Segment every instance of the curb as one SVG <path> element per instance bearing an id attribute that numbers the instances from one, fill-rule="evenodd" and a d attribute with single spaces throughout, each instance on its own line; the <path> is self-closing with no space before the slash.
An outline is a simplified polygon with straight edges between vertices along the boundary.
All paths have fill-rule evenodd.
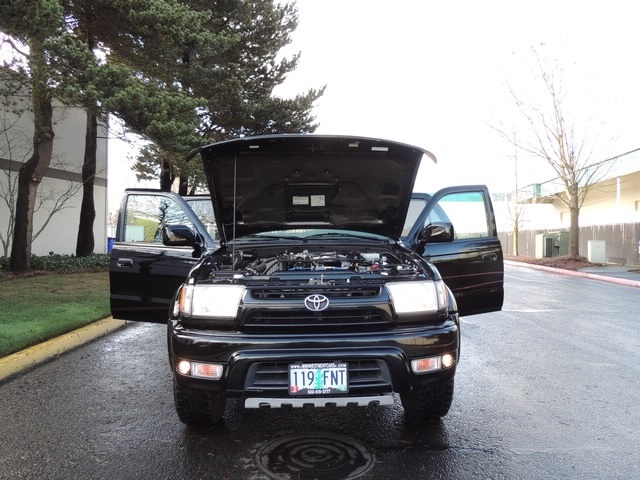
<path id="1" fill-rule="evenodd" d="M 588 278 L 600 281 L 605 281 L 611 283 L 639 288 L 640 288 L 640 281 L 636 281 L 627 279 L 579 271 L 568 270 L 516 261 L 504 260 L 504 264 L 512 266 L 535 269 L 562 275 L 575 276 L 584 278 Z"/>
<path id="2" fill-rule="evenodd" d="M 109 317 L 90 324 L 86 326 L 17 352 L 0 359 L 0 382 L 5 380 L 12 376 L 25 370 L 33 367 L 50 359 L 120 328 L 128 323 L 122 320 L 115 320 L 111 317 Z"/>

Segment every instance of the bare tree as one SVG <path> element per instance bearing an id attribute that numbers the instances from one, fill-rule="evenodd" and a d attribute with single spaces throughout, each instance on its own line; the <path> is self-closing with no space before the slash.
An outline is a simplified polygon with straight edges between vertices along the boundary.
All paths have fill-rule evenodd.
<path id="1" fill-rule="evenodd" d="M 511 87 L 509 92 L 525 122 L 526 135 L 520 135 L 518 139 L 493 126 L 502 136 L 519 149 L 530 154 L 534 157 L 543 160 L 553 169 L 561 186 L 560 191 L 550 194 L 568 207 L 570 215 L 569 242 L 569 256 L 576 258 L 579 254 L 579 213 L 589 188 L 604 177 L 606 164 L 593 162 L 593 152 L 598 139 L 587 132 L 580 132 L 576 125 L 565 114 L 564 96 L 559 79 L 558 72 L 546 68 L 535 50 L 540 79 L 547 99 L 544 106 L 540 106 L 519 96 Z M 524 142 L 522 138 L 531 138 Z"/>
<path id="2" fill-rule="evenodd" d="M 73 207 L 72 200 L 77 197 L 78 192 L 83 188 L 83 182 L 74 182 L 72 177 L 80 173 L 77 171 L 72 171 L 67 163 L 62 160 L 56 154 L 52 158 L 51 168 L 67 174 L 64 185 L 58 184 L 56 187 L 43 184 L 41 189 L 39 190 L 37 200 L 34 209 L 34 213 L 45 211 L 43 223 L 33 230 L 32 240 L 35 240 L 44 230 L 50 222 L 55 214 L 65 209 Z"/>
<path id="3" fill-rule="evenodd" d="M 0 116 L 0 169 L 6 178 L 0 180 L 0 199 L 8 213 L 0 223 L 0 243 L 2 247 L 2 256 L 7 258 L 13 235 L 15 220 L 15 201 L 17 193 L 18 168 L 31 155 L 30 148 L 30 140 L 26 134 L 18 128 L 18 124 L 20 116 L 18 112 L 10 113 L 9 109 L 10 105 L 7 101 L 2 101 Z M 22 158 L 16 161 L 17 152 L 23 152 Z"/>
<path id="4" fill-rule="evenodd" d="M 507 212 L 509 220 L 511 224 L 513 236 L 513 254 L 517 256 L 519 253 L 519 233 L 524 223 L 524 206 L 521 200 L 521 193 L 519 187 L 518 153 L 517 147 L 513 156 L 514 178 L 514 187 L 513 192 L 507 199 Z M 516 144 L 516 134 L 514 130 L 512 143 Z"/>

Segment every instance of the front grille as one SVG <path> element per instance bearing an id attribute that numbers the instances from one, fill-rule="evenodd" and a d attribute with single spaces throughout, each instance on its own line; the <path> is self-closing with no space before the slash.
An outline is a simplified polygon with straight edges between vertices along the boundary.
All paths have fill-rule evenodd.
<path id="1" fill-rule="evenodd" d="M 389 327 L 392 323 L 390 314 L 386 310 L 375 308 L 353 308 L 349 309 L 330 309 L 320 312 L 314 312 L 304 309 L 257 309 L 251 312 L 243 320 L 242 330 L 251 333 L 282 333 L 321 332 L 373 331 Z"/>
<path id="2" fill-rule="evenodd" d="M 377 296 L 380 292 L 380 286 L 362 286 L 358 287 L 350 286 L 342 286 L 322 287 L 314 286 L 313 288 L 307 287 L 282 287 L 252 288 L 251 293 L 254 298 L 262 300 L 278 300 L 303 299 L 311 294 L 321 294 L 331 298 L 364 298 Z"/>
<path id="3" fill-rule="evenodd" d="M 357 360 L 348 362 L 348 381 L 350 394 L 362 391 L 383 393 L 392 390 L 389 370 L 385 362 L 380 360 Z M 250 369 L 246 380 L 245 389 L 249 392 L 288 395 L 288 362 L 266 362 L 253 365 Z"/>

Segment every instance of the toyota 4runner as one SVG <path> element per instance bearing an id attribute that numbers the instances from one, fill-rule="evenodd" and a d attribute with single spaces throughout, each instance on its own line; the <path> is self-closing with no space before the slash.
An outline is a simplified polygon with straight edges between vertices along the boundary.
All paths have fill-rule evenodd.
<path id="1" fill-rule="evenodd" d="M 207 175 L 210 197 L 181 197 L 175 193 L 150 190 L 127 190 L 123 199 L 110 264 L 111 307 L 114 318 L 167 323 L 176 413 L 188 425 L 210 425 L 222 420 L 227 398 L 240 398 L 246 408 L 391 404 L 397 392 L 408 417 L 431 420 L 446 415 L 452 402 L 455 372 L 460 356 L 460 316 L 500 310 L 503 299 L 503 259 L 488 189 L 484 186 L 448 187 L 432 195 L 411 193 L 422 157 L 436 158 L 421 148 L 386 140 L 345 136 L 275 135 L 223 141 L 198 149 Z"/>

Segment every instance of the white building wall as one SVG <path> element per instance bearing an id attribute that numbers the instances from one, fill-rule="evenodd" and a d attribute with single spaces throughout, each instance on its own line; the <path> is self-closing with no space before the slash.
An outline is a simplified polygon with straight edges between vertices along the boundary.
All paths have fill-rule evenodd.
<path id="1" fill-rule="evenodd" d="M 52 161 L 49 169 L 38 190 L 38 207 L 34 215 L 34 234 L 48 222 L 32 245 L 32 253 L 39 256 L 46 255 L 52 252 L 58 254 L 74 254 L 78 230 L 80 207 L 82 199 L 82 184 L 81 173 L 84 154 L 86 116 L 82 109 L 68 108 L 56 103 L 54 107 L 54 140 Z M 0 138 L 0 193 L 7 191 L 8 183 L 18 175 L 19 164 L 28 159 L 32 148 L 33 122 L 32 114 L 26 112 L 10 130 L 11 138 Z M 107 185 L 107 128 L 98 127 L 97 170 L 94 185 L 94 198 L 96 213 L 94 224 L 95 253 L 106 253 Z M 9 211 L 4 202 L 0 200 L 0 234 L 5 235 Z M 63 209 L 51 216 L 51 212 L 56 202 L 69 192 L 73 193 L 72 199 L 66 202 Z M 12 149 L 9 155 L 6 147 L 10 141 Z M 13 160 L 11 168 L 8 165 L 8 160 Z"/>
<path id="2" fill-rule="evenodd" d="M 594 226 L 631 223 L 640 223 L 640 172 L 634 172 L 629 174 L 615 177 L 591 186 L 588 192 L 580 212 L 579 222 L 580 226 Z M 570 216 L 568 208 L 560 202 L 556 202 L 555 207 L 563 228 L 569 228 Z"/>
<path id="3" fill-rule="evenodd" d="M 640 148 L 606 160 L 589 168 L 598 169 L 593 172 L 597 177 L 600 173 L 605 176 L 602 180 L 590 187 L 585 200 L 580 210 L 579 224 L 586 227 L 619 224 L 640 223 Z M 554 210 L 550 215 L 549 222 L 558 223 L 561 228 L 568 229 L 570 224 L 570 215 L 568 207 L 554 197 L 555 193 L 562 192 L 564 188 L 560 179 L 556 178 L 541 184 L 533 184 L 525 188 L 532 188 L 535 196 L 541 201 L 553 204 Z"/>
<path id="4" fill-rule="evenodd" d="M 634 172 L 593 185 L 590 189 L 580 212 L 579 223 L 581 227 L 633 223 L 640 223 L 640 172 Z M 545 230 L 568 229 L 570 225 L 570 217 L 568 207 L 558 200 L 553 203 L 529 204 L 523 204 L 518 207 L 522 209 L 521 220 L 519 227 L 520 231 L 529 230 Z M 509 232 L 513 231 L 514 206 L 506 202 L 494 202 L 498 230 L 502 232 Z"/>

